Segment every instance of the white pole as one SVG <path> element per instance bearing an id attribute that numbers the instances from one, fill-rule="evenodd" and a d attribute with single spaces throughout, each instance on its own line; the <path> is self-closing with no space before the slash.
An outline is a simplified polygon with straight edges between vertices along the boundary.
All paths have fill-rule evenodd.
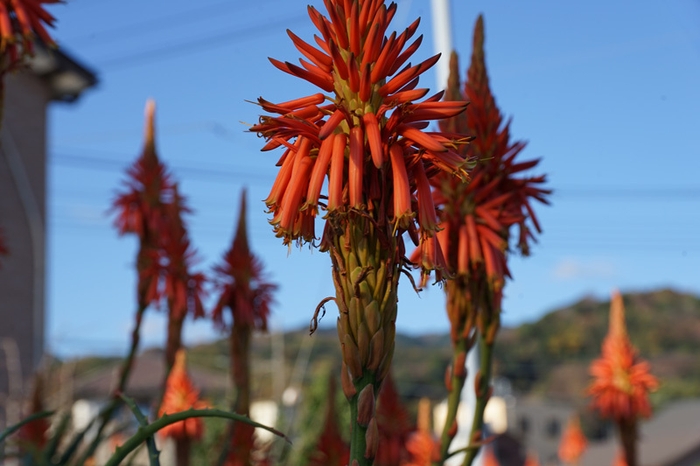
<path id="1" fill-rule="evenodd" d="M 432 12 L 432 20 L 435 52 L 443 54 L 442 55 L 436 66 L 436 73 L 437 89 L 446 89 L 449 75 L 449 63 L 450 55 L 453 50 L 452 37 L 452 30 L 450 0 L 431 0 Z"/>
<path id="2" fill-rule="evenodd" d="M 454 49 L 452 42 L 452 29 L 450 0 L 431 0 L 435 52 L 443 54 L 436 66 L 436 79 L 437 89 L 446 89 L 448 84 L 450 55 Z M 473 349 L 469 352 L 466 363 L 467 371 L 467 377 L 461 397 L 461 405 L 458 417 L 459 430 L 451 446 L 451 450 L 457 450 L 467 446 L 471 423 L 476 404 L 476 396 L 474 390 L 475 375 L 479 370 L 479 355 L 476 343 Z M 464 454 L 454 456 L 447 461 L 446 465 L 454 465 L 461 464 Z M 473 461 L 472 466 L 483 466 L 483 451 Z"/>

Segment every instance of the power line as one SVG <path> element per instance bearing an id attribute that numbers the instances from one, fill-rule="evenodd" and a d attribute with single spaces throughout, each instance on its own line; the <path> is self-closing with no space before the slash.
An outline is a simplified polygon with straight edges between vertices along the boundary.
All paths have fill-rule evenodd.
<path id="1" fill-rule="evenodd" d="M 65 39 L 66 42 L 87 42 L 81 46 L 88 46 L 111 42 L 118 40 L 124 40 L 125 34 L 141 32 L 150 33 L 172 28 L 180 27 L 186 24 L 189 26 L 192 23 L 204 19 L 210 19 L 214 16 L 218 16 L 223 11 L 235 9 L 238 12 L 248 9 L 253 5 L 248 3 L 242 8 L 240 4 L 235 3 L 229 0 L 218 3 L 207 5 L 181 12 L 165 15 L 136 22 L 115 28 L 97 31 L 92 33 Z M 255 7 L 260 7 L 256 3 Z M 129 34 L 130 38 L 134 34 Z"/>
<path id="2" fill-rule="evenodd" d="M 672 198 L 676 200 L 683 200 L 700 201 L 700 187 L 669 187 L 665 186 L 649 187 L 589 187 L 572 186 L 570 187 L 557 187 L 555 192 L 564 199 L 575 198 L 589 199 L 594 198 L 609 198 L 646 201 L 650 198 Z M 171 168 L 184 173 L 193 178 L 205 178 L 212 181 L 225 182 L 234 179 L 243 179 L 247 182 L 254 180 L 253 184 L 269 183 L 274 176 L 273 172 L 267 175 L 261 173 L 247 172 L 234 172 L 229 169 L 214 167 L 209 169 L 175 164 Z M 114 172 L 114 168 L 122 170 L 130 163 L 118 158 L 113 158 L 76 155 L 61 153 L 53 153 L 52 162 L 60 165 Z M 127 161 L 133 156 L 123 156 Z"/>
<path id="3" fill-rule="evenodd" d="M 274 31 L 279 31 L 293 23 L 300 21 L 309 16 L 304 14 L 271 22 L 267 22 L 263 25 L 256 25 L 241 29 L 198 38 L 172 45 L 168 45 L 157 48 L 106 60 L 97 64 L 98 68 L 110 70 L 121 69 L 146 62 L 151 63 L 161 60 L 185 55 L 204 48 L 208 50 L 227 45 L 231 42 L 243 40 Z"/>

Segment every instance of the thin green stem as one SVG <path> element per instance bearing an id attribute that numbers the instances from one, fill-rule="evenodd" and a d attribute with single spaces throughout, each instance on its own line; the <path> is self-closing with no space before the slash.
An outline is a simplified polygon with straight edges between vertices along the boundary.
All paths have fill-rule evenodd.
<path id="1" fill-rule="evenodd" d="M 358 392 L 349 400 L 351 412 L 351 429 L 349 466 L 373 466 L 374 458 L 371 454 L 370 458 L 366 458 L 367 448 L 367 437 L 368 425 L 362 425 L 358 422 L 359 406 L 359 395 L 366 386 L 371 385 L 373 386 L 374 376 L 365 375 L 354 384 Z M 357 460 L 357 465 L 353 462 Z"/>
<path id="2" fill-rule="evenodd" d="M 464 368 L 456 368 L 458 364 L 464 365 L 464 358 L 459 355 L 464 354 L 469 350 L 466 338 L 460 338 L 453 347 L 452 367 L 450 377 L 450 389 L 447 401 L 447 413 L 441 436 L 440 447 L 440 464 L 444 464 L 445 460 L 452 456 L 448 453 L 452 441 L 456 433 L 456 421 L 458 409 L 460 404 L 462 391 L 465 381 L 465 372 L 461 372 Z"/>
<path id="3" fill-rule="evenodd" d="M 132 399 L 120 393 L 120 397 L 126 404 L 129 407 L 136 418 L 140 426 L 144 427 L 148 427 L 148 421 L 147 419 Z M 148 455 L 150 466 L 160 466 L 159 457 L 159 452 L 156 446 L 154 437 L 151 436 L 147 438 L 146 442 L 149 454 Z"/>
<path id="4" fill-rule="evenodd" d="M 489 343 L 481 335 L 478 339 L 478 343 L 480 354 L 480 370 L 475 388 L 476 392 L 476 401 L 471 431 L 469 438 L 469 443 L 462 466 L 470 466 L 479 452 L 483 435 L 484 411 L 490 395 L 490 384 L 492 365 L 492 358 L 493 342 Z"/>

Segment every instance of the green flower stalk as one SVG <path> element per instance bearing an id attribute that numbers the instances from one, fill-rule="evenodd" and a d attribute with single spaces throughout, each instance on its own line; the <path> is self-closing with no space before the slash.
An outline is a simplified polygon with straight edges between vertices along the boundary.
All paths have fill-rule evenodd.
<path id="1" fill-rule="evenodd" d="M 322 92 L 275 105 L 261 98 L 257 101 L 267 113 L 251 130 L 268 140 L 263 150 L 284 148 L 278 175 L 266 201 L 275 233 L 286 243 L 310 243 L 329 253 L 336 292 L 334 299 L 339 310 L 338 335 L 343 357 L 341 382 L 352 411 L 351 466 L 373 464 L 379 439 L 375 410 L 376 396 L 393 357 L 399 276 L 412 266 L 405 256 L 404 233 L 408 232 L 414 242 L 423 245 L 420 266 L 425 270 L 443 270 L 446 264 L 435 235 L 439 224 L 428 180 L 441 172 L 461 183 L 467 178 L 465 156 L 456 151 L 470 140 L 460 134 L 424 132 L 430 121 L 456 116 L 466 109 L 466 101 L 441 102 L 442 92 L 422 101 L 429 91 L 418 87 L 419 76 L 436 63 L 439 55 L 413 66 L 407 61 L 420 45 L 422 36 L 410 42 L 418 27 L 418 20 L 401 33 L 386 34 L 397 9 L 396 3 L 386 6 L 382 0 L 324 0 L 327 16 L 309 6 L 309 16 L 320 33 L 313 45 L 287 31 L 294 44 L 304 57 L 299 65 L 270 59 L 278 69 L 316 85 Z M 315 219 L 321 210 L 325 221 L 320 242 L 316 244 Z M 320 305 L 311 325 L 314 330 Z"/>

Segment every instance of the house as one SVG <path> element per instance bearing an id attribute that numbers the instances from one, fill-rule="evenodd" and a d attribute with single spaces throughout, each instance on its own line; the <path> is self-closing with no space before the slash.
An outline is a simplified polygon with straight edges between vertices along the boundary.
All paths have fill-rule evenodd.
<path id="1" fill-rule="evenodd" d="M 36 44 L 36 53 L 23 70 L 5 75 L 5 89 L 2 128 L 0 135 L 0 226 L 9 254 L 0 258 L 0 387 L 0 399 L 7 408 L 23 396 L 25 382 L 37 367 L 44 353 L 46 206 L 46 144 L 47 106 L 53 102 L 74 102 L 86 88 L 96 85 L 97 80 L 94 74 L 65 53 Z M 4 410 L 0 408 L 0 427 L 4 421 Z M 18 415 L 14 407 L 7 420 Z"/>
<path id="2" fill-rule="evenodd" d="M 639 448 L 638 453 L 640 466 L 697 466 L 700 462 L 700 399 L 687 399 L 671 403 L 648 420 L 642 422 L 639 428 Z M 619 443 L 616 436 L 612 436 L 604 442 L 590 443 L 589 447 L 580 461 L 580 466 L 591 466 L 610 465 L 619 448 Z"/>

